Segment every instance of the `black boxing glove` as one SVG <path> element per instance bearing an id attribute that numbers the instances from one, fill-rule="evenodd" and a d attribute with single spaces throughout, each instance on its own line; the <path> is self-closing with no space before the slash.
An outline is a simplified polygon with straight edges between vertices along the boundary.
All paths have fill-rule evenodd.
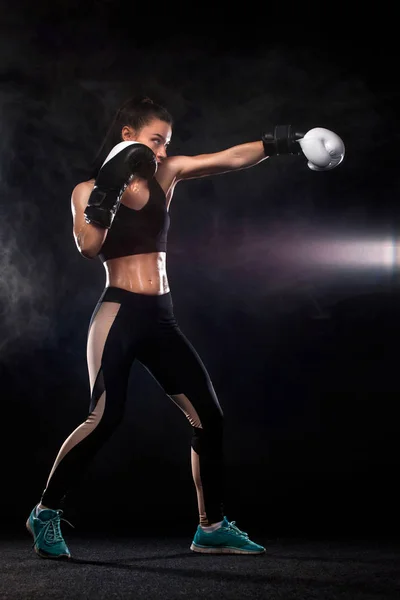
<path id="1" fill-rule="evenodd" d="M 286 154 L 301 154 L 302 152 L 300 145 L 297 141 L 304 137 L 304 133 L 296 133 L 291 125 L 278 125 L 274 127 L 273 132 L 267 132 L 262 134 L 262 140 L 264 147 L 265 155 L 270 156 Z"/>
<path id="2" fill-rule="evenodd" d="M 141 143 L 125 141 L 118 144 L 112 149 L 99 171 L 95 183 L 84 212 L 86 222 L 95 224 L 108 229 L 110 228 L 119 206 L 122 195 L 132 178 L 136 175 L 146 179 L 153 177 L 157 169 L 157 162 L 155 154 L 149 147 Z"/>

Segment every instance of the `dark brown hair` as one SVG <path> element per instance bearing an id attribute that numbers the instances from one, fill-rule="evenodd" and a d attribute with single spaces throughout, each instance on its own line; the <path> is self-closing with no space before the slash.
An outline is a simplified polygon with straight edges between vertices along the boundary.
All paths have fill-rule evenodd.
<path id="1" fill-rule="evenodd" d="M 121 141 L 121 130 L 125 125 L 129 125 L 137 132 L 150 123 L 154 119 L 158 119 L 164 121 L 172 126 L 173 122 L 172 117 L 166 108 L 155 102 L 146 96 L 134 96 L 125 101 L 117 111 L 105 137 L 96 155 L 92 165 L 90 178 L 95 178 L 103 162 L 113 147 Z"/>

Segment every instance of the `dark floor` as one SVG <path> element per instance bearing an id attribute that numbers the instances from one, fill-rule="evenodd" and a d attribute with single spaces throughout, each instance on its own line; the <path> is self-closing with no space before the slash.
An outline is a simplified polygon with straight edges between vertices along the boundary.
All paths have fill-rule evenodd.
<path id="1" fill-rule="evenodd" d="M 276 539 L 256 539 L 267 547 L 266 555 L 259 556 L 208 556 L 191 553 L 189 549 L 190 540 L 182 537 L 123 537 L 110 534 L 103 537 L 73 533 L 65 536 L 74 558 L 67 562 L 43 560 L 36 556 L 32 548 L 32 541 L 28 534 L 14 537 L 4 535 L 0 542 L 0 600 L 41 599 L 101 600 L 118 599 L 152 600 L 221 598 L 225 599 L 308 600 L 316 599 L 327 600 L 400 600 L 400 543 L 372 541 L 322 541 L 280 538 Z"/>

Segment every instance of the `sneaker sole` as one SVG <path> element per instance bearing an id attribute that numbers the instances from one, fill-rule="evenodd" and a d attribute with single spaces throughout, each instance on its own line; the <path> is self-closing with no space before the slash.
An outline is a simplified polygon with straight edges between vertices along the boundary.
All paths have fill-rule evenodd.
<path id="1" fill-rule="evenodd" d="M 239 548 L 229 547 L 215 547 L 199 546 L 192 543 L 189 549 L 194 552 L 209 554 L 229 554 L 252 555 L 260 555 L 265 553 L 266 549 L 253 551 L 245 550 Z"/>
<path id="2" fill-rule="evenodd" d="M 45 559 L 60 560 L 66 560 L 71 559 L 71 555 L 69 554 L 52 555 L 44 553 L 42 553 L 36 546 L 36 542 L 34 548 L 36 554 L 40 557 Z M 26 527 L 29 532 L 32 536 L 35 541 L 35 537 L 32 529 L 29 522 L 29 517 L 26 522 Z"/>

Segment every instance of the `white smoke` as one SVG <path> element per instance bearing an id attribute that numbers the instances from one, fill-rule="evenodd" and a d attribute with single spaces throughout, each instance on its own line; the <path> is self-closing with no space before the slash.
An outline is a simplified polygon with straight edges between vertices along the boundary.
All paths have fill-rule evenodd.
<path id="1" fill-rule="evenodd" d="M 0 353 L 2 357 L 15 351 L 40 345 L 43 340 L 48 340 L 52 338 L 52 321 L 54 317 L 54 270 L 53 257 L 42 252 L 35 253 L 27 235 L 27 224 L 37 227 L 40 223 L 35 223 L 34 207 L 27 202 L 19 201 L 15 206 L 13 224 L 2 213 L 0 231 L 0 320 L 1 324 Z"/>

